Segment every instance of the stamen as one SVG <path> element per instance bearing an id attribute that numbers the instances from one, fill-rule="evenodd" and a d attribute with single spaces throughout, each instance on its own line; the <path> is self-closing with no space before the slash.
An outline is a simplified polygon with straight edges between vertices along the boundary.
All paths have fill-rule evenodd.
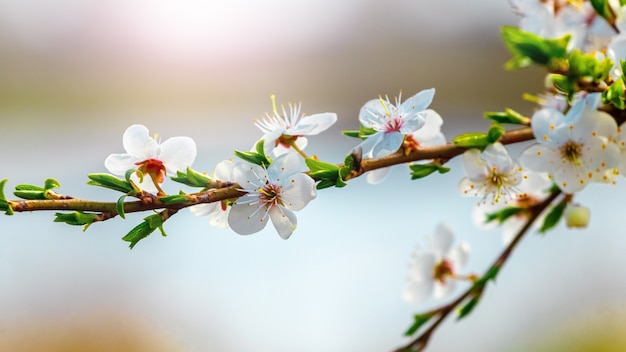
<path id="1" fill-rule="evenodd" d="M 387 116 L 390 116 L 391 114 L 386 105 L 384 100 L 383 100 L 382 96 L 379 95 L 379 100 L 382 106 L 385 111 Z"/>
<path id="2" fill-rule="evenodd" d="M 273 111 L 275 115 L 275 116 L 279 116 L 279 112 L 278 114 L 276 103 L 275 96 L 273 93 L 270 97 L 272 102 Z"/>

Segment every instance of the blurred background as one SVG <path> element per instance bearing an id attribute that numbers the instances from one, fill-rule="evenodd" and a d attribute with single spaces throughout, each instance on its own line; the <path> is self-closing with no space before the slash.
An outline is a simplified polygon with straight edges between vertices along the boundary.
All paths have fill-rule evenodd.
<path id="1" fill-rule="evenodd" d="M 129 0 L 7 0 L 0 2 L 0 178 L 9 178 L 7 192 L 19 183 L 41 184 L 49 176 L 60 180 L 62 193 L 84 198 L 115 201 L 117 194 L 85 185 L 87 173 L 106 172 L 102 162 L 111 153 L 123 152 L 121 138 L 127 126 L 139 122 L 164 138 L 186 134 L 196 140 L 199 150 L 194 169 L 210 172 L 235 149 L 247 149 L 262 135 L 252 122 L 271 109 L 270 94 L 276 94 L 279 103 L 302 102 L 304 113 L 337 112 L 340 121 L 326 133 L 309 139 L 307 151 L 329 162 L 341 162 L 358 141 L 339 135 L 342 129 L 358 129 L 357 113 L 364 102 L 381 94 L 410 96 L 424 88 L 438 89 L 432 107 L 443 116 L 446 138 L 467 130 L 484 130 L 488 123 L 481 114 L 509 107 L 530 115 L 534 106 L 521 100 L 523 92 L 539 93 L 544 78 L 540 69 L 505 72 L 501 65 L 510 57 L 499 39 L 500 26 L 519 23 L 507 2 L 400 0 L 291 1 Z M 481 273 L 503 248 L 499 230 L 481 231 L 472 224 L 471 214 L 477 199 L 461 198 L 456 185 L 464 174 L 457 159 L 448 174 L 411 182 L 406 167 L 397 166 L 385 183 L 373 186 L 358 178 L 345 188 L 320 191 L 316 200 L 298 214 L 299 227 L 289 241 L 282 241 L 272 228 L 248 237 L 210 227 L 207 219 L 183 211 L 166 223 L 167 238 L 155 233 L 130 252 L 121 238 L 146 215 L 137 214 L 92 226 L 87 231 L 52 222 L 52 213 L 19 214 L 0 218 L 0 351 L 387 351 L 400 345 L 414 314 L 440 303 L 433 301 L 416 307 L 401 300 L 410 254 L 442 220 L 456 230 L 458 240 L 471 241 L 473 253 L 467 270 Z M 614 217 L 621 209 L 626 190 L 622 181 L 616 186 L 591 185 L 577 199 L 593 211 L 589 229 L 569 232 L 562 226 L 545 236 L 531 234 L 523 241 L 469 320 L 446 322 L 433 337 L 430 351 L 557 351 L 624 350 L 626 277 L 618 271 L 626 264 L 624 231 Z M 175 193 L 179 186 L 171 183 L 165 188 Z"/>

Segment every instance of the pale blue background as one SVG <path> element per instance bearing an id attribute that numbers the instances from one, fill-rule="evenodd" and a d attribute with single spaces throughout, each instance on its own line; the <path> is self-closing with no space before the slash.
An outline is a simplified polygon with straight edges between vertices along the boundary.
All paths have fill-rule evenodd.
<path id="1" fill-rule="evenodd" d="M 308 150 L 328 162 L 341 162 L 357 141 L 339 135 L 341 130 L 358 128 L 357 113 L 363 103 L 381 94 L 395 95 L 402 88 L 406 97 L 431 86 L 438 88 L 433 106 L 444 118 L 444 132 L 449 139 L 460 131 L 485 129 L 482 112 L 512 107 L 530 115 L 533 106 L 521 101 L 521 93 L 541 90 L 541 71 L 504 72 L 500 66 L 509 56 L 499 40 L 499 26 L 518 24 L 505 1 L 468 2 L 464 1 L 355 1 L 338 4 L 328 1 L 303 2 L 300 9 L 289 2 L 274 1 L 251 11 L 243 1 L 236 10 L 216 3 L 195 9 L 192 1 L 180 13 L 158 1 L 150 5 L 136 1 L 126 11 L 122 2 L 57 1 L 54 7 L 43 0 L 15 1 L 0 3 L 0 178 L 9 178 L 9 188 L 21 183 L 41 184 L 49 176 L 62 182 L 61 192 L 79 197 L 114 201 L 118 195 L 85 185 L 86 173 L 105 172 L 103 162 L 108 154 L 122 152 L 121 135 L 128 125 L 140 122 L 164 138 L 185 134 L 197 140 L 199 152 L 194 168 L 210 172 L 218 162 L 231 156 L 233 149 L 248 149 L 261 134 L 252 122 L 271 108 L 269 94 L 276 94 L 279 102 L 302 101 L 305 113 L 337 111 L 341 121 L 325 134 L 310 139 Z M 299 229 L 285 242 L 271 228 L 247 237 L 209 227 L 208 220 L 183 211 L 166 223 L 167 238 L 154 234 L 131 251 L 120 238 L 141 220 L 141 214 L 94 225 L 87 231 L 52 222 L 52 213 L 21 214 L 0 218 L 0 342 L 17 350 L 29 339 L 90 331 L 103 341 L 127 333 L 139 340 L 151 341 L 166 351 L 387 351 L 400 345 L 413 314 L 437 302 L 414 307 L 401 300 L 411 251 L 443 220 L 473 246 L 469 270 L 481 273 L 503 248 L 498 230 L 486 232 L 475 229 L 470 218 L 475 199 L 461 198 L 456 185 L 463 175 L 458 160 L 451 161 L 451 173 L 412 183 L 404 166 L 395 167 L 390 178 L 381 185 L 367 185 L 363 179 L 352 180 L 346 188 L 320 191 L 317 199 L 298 214 Z M 563 226 L 543 237 L 533 234 L 523 241 L 471 317 L 463 322 L 447 321 L 432 338 L 431 351 L 527 351 L 530 341 L 543 340 L 577 321 L 584 329 L 624 326 L 626 280 L 622 274 L 626 241 L 620 219 L 626 190 L 622 178 L 617 186 L 592 185 L 576 199 L 592 209 L 592 223 L 585 231 L 566 231 Z M 133 36 L 132 19 L 152 18 Z M 159 16 L 142 13 L 142 6 L 157 6 Z M 203 18 L 217 22 L 214 28 L 204 24 Z"/>

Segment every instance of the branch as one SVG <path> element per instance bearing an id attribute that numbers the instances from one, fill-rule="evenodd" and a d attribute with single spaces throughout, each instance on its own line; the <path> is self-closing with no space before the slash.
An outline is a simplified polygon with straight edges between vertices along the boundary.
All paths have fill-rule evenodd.
<path id="1" fill-rule="evenodd" d="M 472 295 L 481 296 L 487 282 L 481 279 L 474 281 L 473 285 L 460 296 L 452 302 L 436 310 L 438 316 L 435 322 L 430 325 L 422 334 L 404 346 L 397 349 L 393 352 L 423 351 L 426 347 L 432 334 L 448 315 L 458 306 Z M 499 270 L 506 262 L 514 249 L 543 211 L 562 193 L 559 189 L 551 193 L 549 197 L 542 202 L 531 207 L 531 215 L 526 223 L 516 235 L 512 241 L 488 269 L 483 276 L 484 278 L 495 270 Z"/>
<path id="2" fill-rule="evenodd" d="M 407 154 L 402 149 L 391 155 L 377 159 L 367 159 L 355 166 L 355 170 L 347 176 L 346 180 L 356 178 L 369 171 L 396 165 L 422 160 L 430 160 L 435 159 L 444 163 L 468 149 L 449 143 L 443 146 L 427 147 L 422 147 Z M 217 202 L 237 198 L 245 194 L 238 184 L 224 183 L 216 183 L 216 185 L 228 184 L 230 186 L 210 189 L 205 191 L 187 195 L 188 199 L 184 203 L 166 204 L 157 197 L 151 196 L 142 197 L 140 201 L 125 202 L 122 207 L 125 213 L 139 212 L 158 209 L 180 209 L 199 204 Z M 58 199 L 36 200 L 11 200 L 7 202 L 14 212 L 27 212 L 47 210 L 84 211 L 109 214 L 106 219 L 114 217 L 117 213 L 117 202 L 100 202 L 74 198 L 59 195 Z M 534 139 L 531 128 L 523 128 L 506 132 L 498 142 L 505 144 L 509 144 L 522 142 Z"/>

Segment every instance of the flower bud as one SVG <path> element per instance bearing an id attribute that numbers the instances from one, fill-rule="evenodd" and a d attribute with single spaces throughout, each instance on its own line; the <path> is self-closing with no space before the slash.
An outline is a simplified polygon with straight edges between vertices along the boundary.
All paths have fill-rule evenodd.
<path id="1" fill-rule="evenodd" d="M 579 205 L 575 205 L 569 204 L 565 211 L 566 224 L 568 228 L 586 228 L 589 222 L 590 216 L 590 210 L 586 207 Z"/>

